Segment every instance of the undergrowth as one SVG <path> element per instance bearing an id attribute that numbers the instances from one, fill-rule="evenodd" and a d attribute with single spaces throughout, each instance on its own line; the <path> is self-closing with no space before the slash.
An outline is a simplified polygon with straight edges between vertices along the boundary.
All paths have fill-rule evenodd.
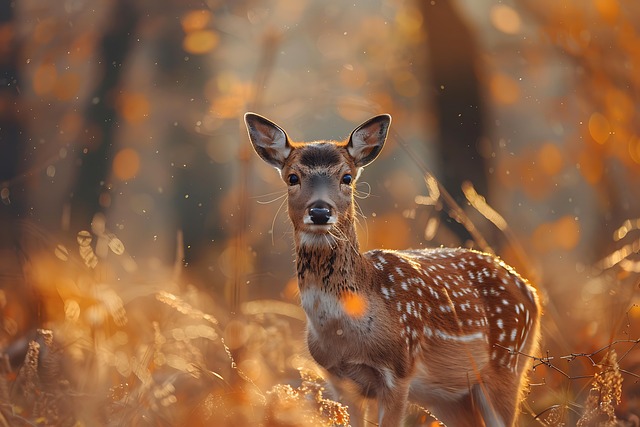
<path id="1" fill-rule="evenodd" d="M 307 355 L 300 331 L 304 317 L 298 305 L 275 301 L 251 301 L 244 304 L 239 314 L 232 316 L 216 302 L 211 293 L 180 282 L 179 262 L 163 276 L 169 278 L 145 284 L 135 260 L 127 254 L 123 243 L 114 234 L 107 232 L 98 217 L 89 231 L 78 232 L 76 249 L 54 244 L 31 257 L 24 282 L 33 289 L 41 317 L 31 329 L 19 332 L 12 328 L 11 312 L 26 301 L 17 300 L 11 292 L 1 290 L 2 326 L 0 357 L 0 426 L 91 426 L 95 425 L 206 426 L 348 426 L 349 418 L 346 407 L 329 398 L 322 375 Z M 531 390 L 519 425 L 569 426 L 638 426 L 634 402 L 639 376 L 635 368 L 640 340 L 632 336 L 634 306 L 627 311 L 626 337 L 612 337 L 609 343 L 590 353 L 572 353 L 565 355 L 522 355 L 534 359 Z M 424 408 L 411 406 L 412 425 L 437 425 Z M 553 386 L 574 391 L 563 396 L 551 393 Z M 116 279 L 127 272 L 130 281 Z M 568 365 L 579 363 L 578 373 Z M 541 400 L 540 389 L 549 393 Z"/>

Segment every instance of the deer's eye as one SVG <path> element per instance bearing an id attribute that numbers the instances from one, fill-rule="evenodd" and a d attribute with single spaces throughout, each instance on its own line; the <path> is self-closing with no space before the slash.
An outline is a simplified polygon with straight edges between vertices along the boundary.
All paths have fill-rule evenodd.
<path id="1" fill-rule="evenodd" d="M 298 185 L 300 182 L 299 177 L 295 174 L 290 174 L 287 178 L 288 182 L 290 186 Z"/>
<path id="2" fill-rule="evenodd" d="M 350 185 L 351 184 L 353 179 L 351 175 L 349 174 L 345 174 L 342 178 L 342 183 L 346 185 Z"/>

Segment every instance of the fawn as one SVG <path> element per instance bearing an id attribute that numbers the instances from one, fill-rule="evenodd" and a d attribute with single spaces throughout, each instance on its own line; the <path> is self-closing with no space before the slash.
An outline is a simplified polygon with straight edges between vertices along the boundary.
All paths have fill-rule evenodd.
<path id="1" fill-rule="evenodd" d="M 501 260 L 491 255 L 468 249 L 378 250 L 360 253 L 355 226 L 354 187 L 361 170 L 375 159 L 383 148 L 391 121 L 390 115 L 377 115 L 359 126 L 343 141 L 293 142 L 278 125 L 257 114 L 246 113 L 245 120 L 250 140 L 257 154 L 269 164 L 277 168 L 288 187 L 288 213 L 294 229 L 297 275 L 302 306 L 308 319 L 307 340 L 310 355 L 327 371 L 329 381 L 338 399 L 348 406 L 352 425 L 363 426 L 366 399 L 377 399 L 379 426 L 401 426 L 408 400 L 423 405 L 446 426 L 512 426 L 515 422 L 530 360 L 519 355 L 535 352 L 539 336 L 540 307 L 535 289 Z"/>

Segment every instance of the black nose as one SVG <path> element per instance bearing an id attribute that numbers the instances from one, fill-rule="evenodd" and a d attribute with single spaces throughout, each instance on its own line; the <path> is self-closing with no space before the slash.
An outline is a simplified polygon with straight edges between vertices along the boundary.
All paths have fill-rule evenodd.
<path id="1" fill-rule="evenodd" d="M 314 224 L 318 225 L 322 225 L 327 224 L 331 216 L 330 208 L 323 206 L 314 206 L 309 209 L 309 214 L 311 219 Z"/>

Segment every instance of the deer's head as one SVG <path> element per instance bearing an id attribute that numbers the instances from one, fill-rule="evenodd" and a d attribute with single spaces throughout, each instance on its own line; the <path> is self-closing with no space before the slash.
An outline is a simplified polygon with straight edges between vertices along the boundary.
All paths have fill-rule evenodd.
<path id="1" fill-rule="evenodd" d="M 256 152 L 264 161 L 278 169 L 283 180 L 288 186 L 288 214 L 293 224 L 295 233 L 304 242 L 329 241 L 317 238 L 331 233 L 332 229 L 344 230 L 353 224 L 354 210 L 353 194 L 356 181 L 362 169 L 376 158 L 382 149 L 386 139 L 391 119 L 390 115 L 380 115 L 372 118 L 357 127 L 345 141 L 320 141 L 304 143 L 292 142 L 282 128 L 262 116 L 252 113 L 245 113 L 245 120 L 250 140 Z"/>

